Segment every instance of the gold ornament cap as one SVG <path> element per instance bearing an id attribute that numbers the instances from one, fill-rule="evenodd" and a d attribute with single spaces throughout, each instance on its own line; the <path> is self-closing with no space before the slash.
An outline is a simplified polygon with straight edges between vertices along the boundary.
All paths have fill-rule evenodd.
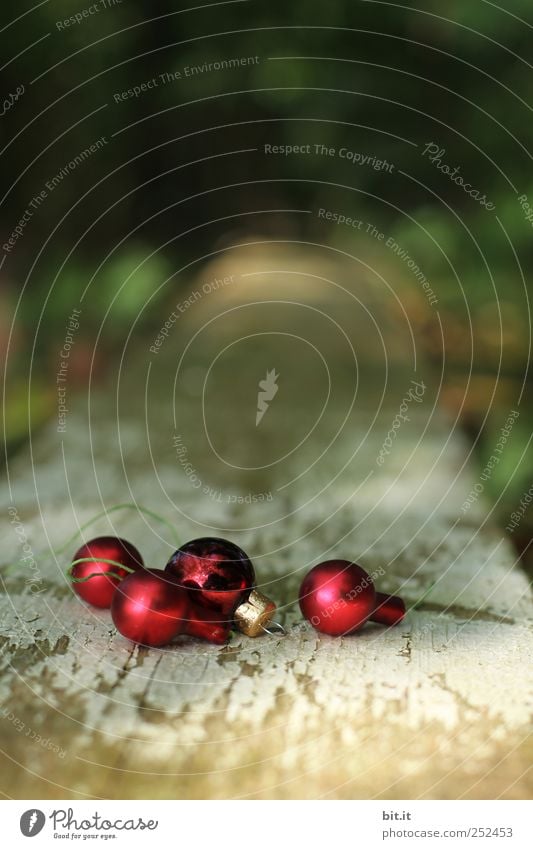
<path id="1" fill-rule="evenodd" d="M 270 621 L 276 609 L 276 605 L 270 599 L 254 588 L 251 592 L 246 602 L 241 603 L 235 612 L 234 619 L 236 626 L 241 632 L 250 637 L 256 637 L 264 633 L 265 627 Z"/>

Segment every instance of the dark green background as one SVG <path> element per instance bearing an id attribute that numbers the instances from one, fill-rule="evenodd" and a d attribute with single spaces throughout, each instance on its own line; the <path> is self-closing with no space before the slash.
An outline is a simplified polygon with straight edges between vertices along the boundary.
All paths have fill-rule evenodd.
<path id="1" fill-rule="evenodd" d="M 358 192 L 349 209 L 396 236 L 438 289 L 447 360 L 442 403 L 455 415 L 460 408 L 465 431 L 476 441 L 481 468 L 527 376 L 529 349 L 529 282 L 533 237 L 516 195 L 533 195 L 532 147 L 533 14 L 529 3 L 509 0 L 502 9 L 484 0 L 405 4 L 326 0 L 226 3 L 188 11 L 183 4 L 124 1 L 62 31 L 55 23 L 92 4 L 48 1 L 26 16 L 29 4 L 9 1 L 0 12 L 3 99 L 23 83 L 26 94 L 0 121 L 2 204 L 0 223 L 3 244 L 36 191 L 83 149 L 103 135 L 110 142 L 52 192 L 1 270 L 0 332 L 8 366 L 6 446 L 14 452 L 31 428 L 46 420 L 55 402 L 50 387 L 58 336 L 89 279 L 94 276 L 79 338 L 76 371 L 80 388 L 85 385 L 98 329 L 108 308 L 111 320 L 100 338 L 96 374 L 122 345 L 132 319 L 138 316 L 140 331 L 153 332 L 175 290 L 187 287 L 182 274 L 160 288 L 161 281 L 209 250 L 230 229 L 236 239 L 250 231 L 298 239 L 324 238 L 324 228 L 314 216 L 289 216 L 282 222 L 256 210 L 339 206 L 337 184 L 356 184 Z M 500 500 L 503 520 L 531 483 L 530 423 L 525 407 L 488 492 Z M 265 157 L 260 149 L 265 142 L 282 144 L 317 143 L 356 149 L 396 163 L 396 174 L 349 166 L 337 157 Z M 164 73 L 236 56 L 261 56 L 259 64 L 186 78 L 116 104 L 114 95 Z M 496 213 L 488 213 L 420 155 L 428 141 L 446 149 L 446 159 L 496 204 Z M 421 303 L 413 299 L 410 314 L 421 347 L 438 368 L 443 353 Z M 350 234 L 332 226 L 331 244 L 350 244 Z M 515 538 L 521 548 L 530 542 L 529 517 Z M 27 403 L 30 361 L 32 409 L 29 425 Z M 471 369 L 472 378 L 466 397 L 461 389 Z M 124 288 L 127 274 L 145 259 Z M 259 150 L 223 156 L 228 151 Z M 243 214 L 253 210 L 253 224 Z"/>

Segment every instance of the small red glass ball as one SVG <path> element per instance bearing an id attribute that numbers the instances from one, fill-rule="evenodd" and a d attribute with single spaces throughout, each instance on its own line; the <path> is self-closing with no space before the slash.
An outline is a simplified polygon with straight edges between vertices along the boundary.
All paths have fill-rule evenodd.
<path id="1" fill-rule="evenodd" d="M 319 631 L 334 636 L 349 634 L 361 627 L 373 613 L 375 593 L 371 582 L 360 591 L 354 593 L 354 587 L 358 587 L 368 576 L 366 572 L 354 563 L 340 560 L 331 560 L 320 564 L 311 569 L 302 582 L 299 595 L 300 608 L 304 617 Z"/>
<path id="2" fill-rule="evenodd" d="M 196 607 L 191 601 L 187 593 L 170 574 L 160 570 L 153 569 L 140 571 L 130 575 L 120 583 L 115 593 L 111 607 L 111 613 L 114 624 L 122 635 L 134 642 L 149 646 L 161 646 L 167 644 L 180 634 L 187 634 L 221 644 L 228 639 L 230 629 L 227 623 L 223 625 L 212 621 L 203 609 Z"/>
<path id="3" fill-rule="evenodd" d="M 351 634 L 360 629 L 368 619 L 388 625 L 394 625 L 401 621 L 405 615 L 405 604 L 401 598 L 376 592 L 370 575 L 355 563 L 344 560 L 331 560 L 322 563 L 311 569 L 302 582 L 299 594 L 299 602 L 303 616 L 320 632 L 334 636 Z"/>
<path id="4" fill-rule="evenodd" d="M 183 545 L 173 555 L 166 566 L 166 571 L 171 573 L 182 587 L 189 592 L 194 602 L 219 614 L 225 619 L 231 619 L 238 606 L 247 599 L 255 583 L 255 576 L 252 564 L 245 552 L 233 543 L 223 539 L 207 537 L 193 540 Z"/>
<path id="5" fill-rule="evenodd" d="M 130 543 L 120 538 L 111 536 L 102 536 L 91 540 L 79 548 L 72 559 L 73 562 L 83 558 L 92 558 L 90 562 L 79 563 L 72 567 L 71 573 L 74 578 L 84 578 L 95 573 L 99 574 L 84 582 L 72 584 L 74 591 L 83 599 L 96 607 L 109 608 L 116 588 L 120 582 L 119 578 L 109 577 L 109 573 L 119 575 L 123 578 L 130 574 L 129 569 L 137 570 L 144 567 L 143 560 L 138 550 Z M 100 560 L 110 560 L 123 564 L 127 569 L 123 569 Z"/>

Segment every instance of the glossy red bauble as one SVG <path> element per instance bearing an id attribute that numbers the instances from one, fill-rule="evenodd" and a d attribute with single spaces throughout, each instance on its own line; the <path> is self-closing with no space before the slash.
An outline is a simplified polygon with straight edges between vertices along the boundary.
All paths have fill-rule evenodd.
<path id="1" fill-rule="evenodd" d="M 72 559 L 72 562 L 85 558 L 91 558 L 89 562 L 78 563 L 71 568 L 71 576 L 76 579 L 86 578 L 90 575 L 97 575 L 81 583 L 73 582 L 72 586 L 75 592 L 83 599 L 96 607 L 109 608 L 116 588 L 120 582 L 120 578 L 124 578 L 133 570 L 142 569 L 144 565 L 141 555 L 133 545 L 125 540 L 111 536 L 102 536 L 91 540 L 79 548 Z M 110 560 L 123 565 L 128 568 L 123 569 L 103 561 Z M 110 574 L 121 577 L 110 577 Z"/>
<path id="2" fill-rule="evenodd" d="M 190 541 L 182 546 L 173 555 L 166 566 L 166 570 L 174 576 L 180 585 L 190 592 L 194 601 L 200 605 L 218 613 L 221 619 L 232 619 L 237 608 L 249 595 L 255 583 L 255 576 L 252 564 L 245 552 L 236 545 L 224 539 L 207 537 Z"/>
<path id="3" fill-rule="evenodd" d="M 167 644 L 180 634 L 186 634 L 222 644 L 228 639 L 230 631 L 229 623 L 214 622 L 208 612 L 193 603 L 187 593 L 168 572 L 154 569 L 140 571 L 130 575 L 121 582 L 116 590 L 111 607 L 111 614 L 114 623 L 121 634 L 134 642 L 149 646 L 161 646 Z"/>
<path id="4" fill-rule="evenodd" d="M 370 575 L 355 563 L 344 560 L 331 560 L 322 563 L 311 569 L 302 582 L 299 594 L 299 601 L 302 614 L 318 631 L 334 636 L 346 635 L 357 631 L 369 619 L 388 625 L 393 625 L 401 621 L 405 615 L 405 604 L 398 596 L 387 596 L 376 592 Z"/>
<path id="5" fill-rule="evenodd" d="M 245 552 L 233 543 L 223 539 L 207 537 L 194 540 L 183 545 L 171 558 L 166 567 L 166 571 L 173 575 L 181 586 L 187 590 L 193 600 L 206 609 L 212 611 L 212 615 L 222 621 L 232 621 L 241 632 L 251 637 L 256 637 L 264 633 L 276 608 L 275 604 L 255 587 L 255 576 L 252 564 Z"/>

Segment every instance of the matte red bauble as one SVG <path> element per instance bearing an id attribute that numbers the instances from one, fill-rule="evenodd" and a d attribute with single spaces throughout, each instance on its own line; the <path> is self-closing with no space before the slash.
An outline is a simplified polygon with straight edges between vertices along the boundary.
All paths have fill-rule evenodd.
<path id="1" fill-rule="evenodd" d="M 263 632 L 263 628 L 270 620 L 275 610 L 275 605 L 255 588 L 255 575 L 252 563 L 246 553 L 236 545 L 224 539 L 207 537 L 190 541 L 182 546 L 173 555 L 165 567 L 189 593 L 194 601 L 205 608 L 211 610 L 221 621 L 232 620 L 242 632 L 250 636 L 256 636 Z"/>
<path id="2" fill-rule="evenodd" d="M 193 603 L 187 593 L 170 574 L 161 570 L 154 569 L 141 571 L 131 574 L 120 583 L 116 590 L 111 607 L 111 613 L 114 624 L 122 635 L 134 642 L 149 646 L 161 646 L 167 644 L 180 634 L 187 634 L 221 644 L 227 641 L 230 633 L 229 623 L 214 622 L 212 616 L 204 609 Z"/>
<path id="3" fill-rule="evenodd" d="M 320 632 L 334 636 L 351 634 L 361 628 L 368 619 L 387 625 L 395 625 L 405 617 L 405 605 L 402 599 L 396 596 L 389 596 L 376 592 L 371 577 L 361 567 L 352 562 L 344 560 L 330 560 L 315 566 L 305 577 L 300 587 L 299 602 L 303 616 Z"/>
<path id="4" fill-rule="evenodd" d="M 82 583 L 72 583 L 74 591 L 83 599 L 96 607 L 109 608 L 116 588 L 120 582 L 120 578 L 125 578 L 133 570 L 142 569 L 144 565 L 142 557 L 136 548 L 130 543 L 120 538 L 111 536 L 102 536 L 91 540 L 79 548 L 72 559 L 72 562 L 84 558 L 91 558 L 89 562 L 78 563 L 72 567 L 70 574 L 76 579 L 82 579 L 97 573 L 96 577 L 92 577 Z M 110 560 L 123 565 L 127 569 L 122 569 L 115 565 L 103 562 L 101 560 Z M 109 577 L 110 573 L 121 577 Z"/>

